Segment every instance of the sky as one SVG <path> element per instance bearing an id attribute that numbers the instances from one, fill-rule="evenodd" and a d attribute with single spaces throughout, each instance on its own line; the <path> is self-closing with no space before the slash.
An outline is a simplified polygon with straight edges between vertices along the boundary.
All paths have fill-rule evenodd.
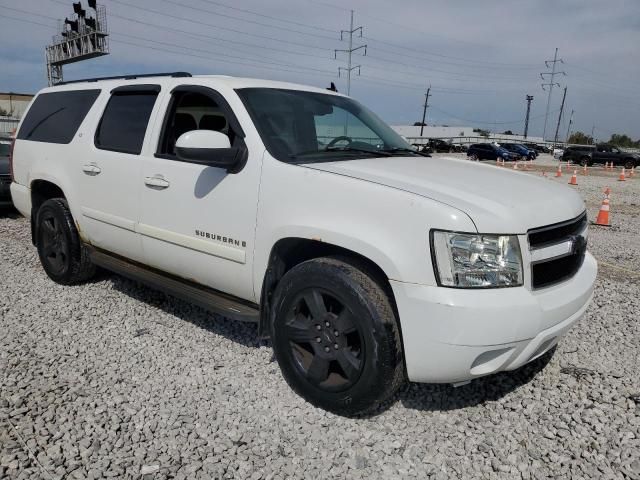
<path id="1" fill-rule="evenodd" d="M 347 54 L 338 50 L 348 49 L 347 33 L 341 42 L 341 30 L 349 30 L 350 10 L 354 10 L 354 27 L 363 27 L 354 34 L 353 47 L 367 45 L 353 53 L 353 66 L 350 94 L 393 125 L 420 122 L 427 87 L 431 86 L 427 124 L 471 126 L 497 131 L 523 132 L 527 95 L 533 95 L 529 135 L 542 136 L 549 92 L 540 85 L 550 81 L 545 61 L 552 60 L 558 47 L 557 70 L 567 74 L 556 75 L 547 120 L 546 139 L 554 137 L 564 87 L 568 87 L 559 138 L 566 136 L 570 114 L 574 110 L 572 131 L 579 130 L 605 141 L 614 133 L 622 133 L 640 139 L 640 2 L 635 0 L 328 0 L 105 0 L 110 36 L 110 55 L 65 66 L 65 79 L 148 72 L 188 71 L 194 74 L 221 74 L 281 80 L 326 87 L 333 81 L 341 92 L 346 92 Z M 56 33 L 57 20 L 72 15 L 72 0 L 0 0 L 0 92 L 31 93 L 47 85 L 44 48 Z"/>

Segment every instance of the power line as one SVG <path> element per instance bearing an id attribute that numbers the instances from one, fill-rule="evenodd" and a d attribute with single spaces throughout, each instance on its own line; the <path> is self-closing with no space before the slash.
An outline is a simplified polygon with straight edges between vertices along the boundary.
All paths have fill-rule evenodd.
<path id="1" fill-rule="evenodd" d="M 327 75 L 330 79 L 335 75 L 329 71 L 316 70 L 315 73 L 309 70 L 305 67 L 298 67 L 303 70 L 298 70 L 282 68 L 283 64 L 264 62 L 267 65 L 260 65 L 232 60 L 224 59 L 225 64 L 229 63 L 239 65 L 260 69 L 272 70 L 282 72 L 282 71 L 301 74 L 314 75 L 316 78 L 319 73 Z M 163 46 L 162 48 L 116 39 L 110 39 L 113 42 L 152 50 L 177 55 L 183 57 L 187 57 L 210 60 L 216 60 L 216 58 L 209 56 L 198 55 L 180 51 L 168 50 Z M 12 17 L 0 12 L 0 17 L 41 26 L 51 29 L 50 25 L 23 18 Z M 179 48 L 190 49 L 190 47 L 184 47 L 176 46 Z M 153 40 L 145 40 L 150 42 L 159 43 Z M 291 64 L 291 67 L 296 68 L 297 66 Z M 163 41 L 162 45 L 167 45 Z M 46 18 L 44 15 L 39 15 Z"/>
<path id="2" fill-rule="evenodd" d="M 314 33 L 306 32 L 289 28 L 265 23 L 257 21 L 234 16 L 211 10 L 184 4 L 173 0 L 159 0 L 167 3 L 172 4 L 180 7 L 211 14 L 216 16 L 253 24 L 269 28 L 273 28 L 276 29 L 313 37 L 332 40 L 334 38 L 328 36 Z M 119 0 L 111 0 L 117 3 L 125 4 L 127 3 Z"/>
<path id="3" fill-rule="evenodd" d="M 225 8 L 253 15 L 260 17 L 269 19 L 284 23 L 287 23 L 307 28 L 331 33 L 335 33 L 336 30 L 331 29 L 309 24 L 299 22 L 278 17 L 266 15 L 252 10 L 239 8 L 213 0 L 200 0 L 207 3 L 212 4 Z"/>
<path id="4" fill-rule="evenodd" d="M 555 48 L 554 59 L 552 60 L 545 61 L 545 66 L 550 69 L 549 64 L 551 64 L 552 72 L 546 72 L 540 73 L 540 76 L 544 82 L 545 78 L 544 79 L 545 75 L 549 75 L 550 77 L 549 83 L 544 83 L 542 85 L 542 89 L 545 90 L 545 86 L 548 86 L 549 88 L 544 125 L 543 134 L 543 141 L 545 137 L 550 105 L 552 95 L 553 87 L 556 86 L 560 87 L 560 84 L 554 81 L 556 75 L 560 74 L 566 75 L 565 71 L 561 72 L 557 72 L 556 69 L 557 63 L 564 63 L 563 60 L 558 58 L 558 48 Z"/>
<path id="5" fill-rule="evenodd" d="M 309 44 L 284 40 L 274 37 L 266 35 L 255 34 L 240 30 L 230 28 L 193 19 L 182 17 L 151 9 L 129 4 L 120 0 L 110 0 L 113 2 L 127 6 L 129 8 L 133 8 L 150 13 L 159 15 L 177 20 L 183 21 L 208 27 L 233 32 L 239 34 L 273 41 L 281 43 L 319 50 L 326 51 L 326 48 L 320 47 L 316 45 Z M 67 3 L 60 0 L 49 0 L 58 3 L 65 4 Z"/>

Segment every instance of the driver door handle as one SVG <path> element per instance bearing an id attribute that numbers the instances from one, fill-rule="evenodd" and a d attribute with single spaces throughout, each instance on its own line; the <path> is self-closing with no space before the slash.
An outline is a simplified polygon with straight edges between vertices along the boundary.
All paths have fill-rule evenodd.
<path id="1" fill-rule="evenodd" d="M 84 164 L 82 168 L 83 172 L 87 174 L 88 175 L 97 175 L 102 172 L 101 171 L 101 170 L 97 165 L 93 164 Z"/>
<path id="2" fill-rule="evenodd" d="M 165 179 L 161 176 L 156 175 L 151 177 L 145 177 L 145 185 L 155 189 L 165 189 L 170 186 L 170 182 Z"/>

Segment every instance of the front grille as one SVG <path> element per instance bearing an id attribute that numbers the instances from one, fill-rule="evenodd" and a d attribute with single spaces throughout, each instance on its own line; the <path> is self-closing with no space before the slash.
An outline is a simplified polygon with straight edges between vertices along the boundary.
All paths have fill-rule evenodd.
<path id="1" fill-rule="evenodd" d="M 529 244 L 531 249 L 540 248 L 544 246 L 559 243 L 566 240 L 573 235 L 577 235 L 584 230 L 587 225 L 587 218 L 586 211 L 578 217 L 572 220 L 530 230 L 528 231 Z"/>
<path id="2" fill-rule="evenodd" d="M 529 244 L 532 251 L 571 240 L 571 250 L 566 254 L 537 261 L 531 263 L 532 281 L 532 287 L 536 289 L 546 287 L 566 280 L 574 276 L 582 265 L 586 251 L 586 238 L 580 235 L 587 226 L 586 212 L 573 220 L 530 230 L 528 234 Z"/>

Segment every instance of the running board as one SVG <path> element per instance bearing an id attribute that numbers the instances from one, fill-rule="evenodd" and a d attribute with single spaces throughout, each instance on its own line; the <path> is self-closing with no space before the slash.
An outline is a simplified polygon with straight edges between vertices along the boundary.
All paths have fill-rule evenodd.
<path id="1" fill-rule="evenodd" d="M 258 323 L 260 316 L 259 306 L 235 298 L 231 296 L 207 287 L 169 275 L 165 273 L 99 250 L 87 245 L 91 261 L 96 265 L 133 280 L 137 281 L 168 294 L 199 306 L 210 311 L 235 320 Z"/>

